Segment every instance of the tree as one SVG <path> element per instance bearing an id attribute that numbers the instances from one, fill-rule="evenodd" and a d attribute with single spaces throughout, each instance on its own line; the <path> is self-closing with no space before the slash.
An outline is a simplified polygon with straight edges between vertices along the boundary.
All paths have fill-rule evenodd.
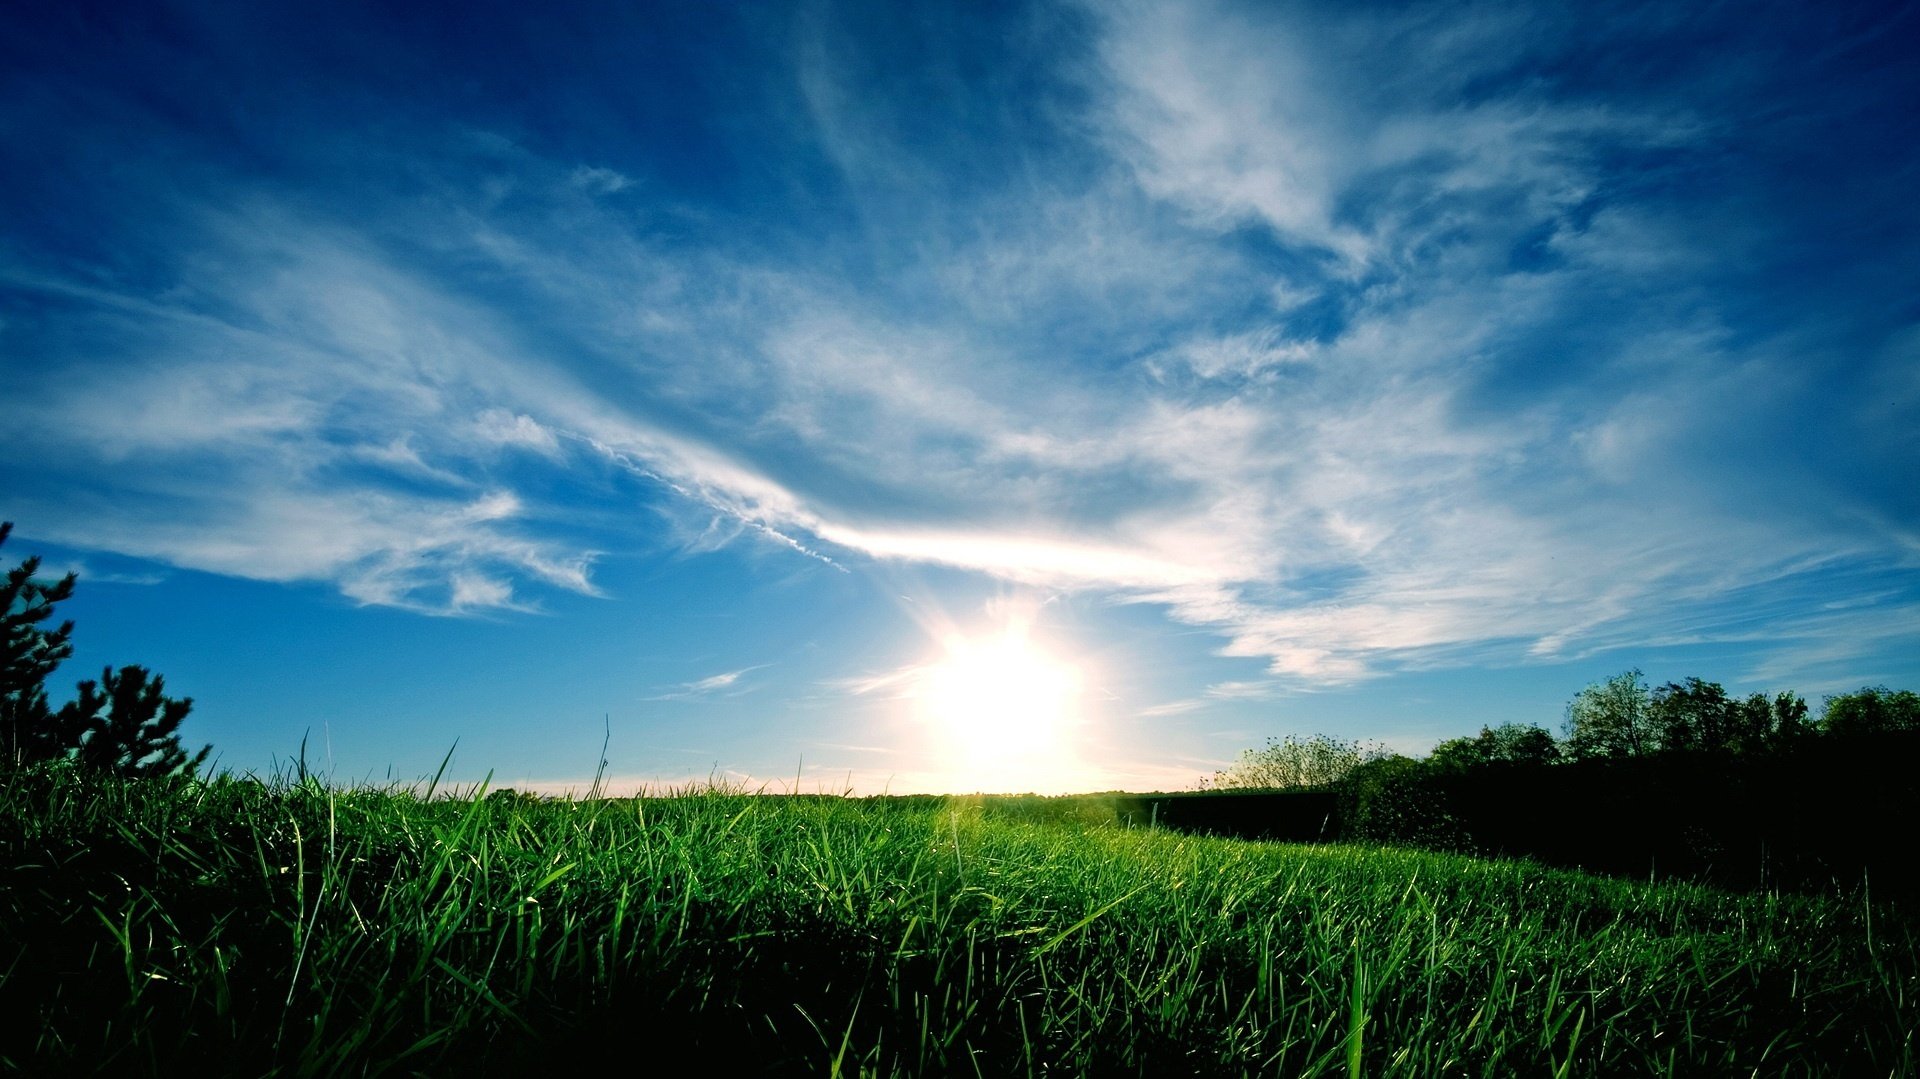
<path id="1" fill-rule="evenodd" d="M 47 704 L 45 681 L 60 662 L 71 656 L 71 620 L 53 629 L 43 628 L 55 604 L 71 597 L 77 578 L 71 572 L 51 586 L 34 580 L 41 560 L 31 556 L 7 574 L 0 601 L 0 747 L 0 764 L 21 766 L 70 757 L 85 767 L 132 777 L 193 773 L 208 757 L 210 745 L 190 756 L 180 745 L 177 730 L 193 706 L 190 698 L 167 698 L 162 679 L 140 666 L 106 669 L 99 681 L 80 681 L 77 698 L 54 712 Z M 0 544 L 11 534 L 11 522 L 0 524 Z"/>
<path id="2" fill-rule="evenodd" d="M 77 746 L 76 758 L 82 766 L 132 777 L 153 777 L 197 770 L 212 750 L 207 745 L 190 758 L 181 746 L 176 731 L 193 706 L 191 698 L 169 698 L 163 694 L 163 679 L 134 664 L 115 672 L 105 668 L 100 682 L 80 681 L 77 699 L 63 706 L 55 717 L 55 726 L 69 745 Z"/>
<path id="3" fill-rule="evenodd" d="M 1876 734 L 1920 730 L 1920 696 L 1911 691 L 1891 691 L 1883 686 L 1863 688 L 1857 692 L 1826 697 L 1821 726 L 1827 734 L 1845 736 Z"/>
<path id="4" fill-rule="evenodd" d="M 1743 702 L 1736 704 L 1734 712 L 1733 748 L 1738 752 L 1776 751 L 1791 748 L 1814 731 L 1807 719 L 1809 709 L 1805 700 L 1796 693 L 1783 691 L 1770 698 L 1760 693 L 1753 693 Z"/>
<path id="5" fill-rule="evenodd" d="M 1528 764 L 1548 764 L 1560 760 L 1560 748 L 1548 731 L 1532 724 L 1507 723 L 1494 728 L 1482 727 L 1478 736 L 1457 738 L 1439 743 L 1429 756 L 1431 763 L 1444 769 L 1459 771 L 1495 763 Z"/>
<path id="6" fill-rule="evenodd" d="M 1793 692 L 1782 692 L 1771 698 L 1756 692 L 1743 700 L 1729 696 L 1720 684 L 1689 676 L 1684 683 L 1669 683 L 1652 691 L 1650 702 L 1651 727 L 1661 749 L 1672 751 L 1742 754 L 1763 752 L 1790 746 L 1808 732 L 1806 701 Z"/>
<path id="7" fill-rule="evenodd" d="M 1685 683 L 1668 683 L 1654 690 L 1651 696 L 1650 720 L 1653 732 L 1661 749 L 1670 751 L 1727 752 L 1737 748 L 1738 704 L 1729 698 L 1721 684 L 1690 676 Z"/>
<path id="8" fill-rule="evenodd" d="M 54 605 L 71 597 L 77 579 L 72 572 L 51 585 L 35 580 L 41 559 L 32 556 L 6 574 L 4 586 L 0 586 L 0 762 L 17 765 L 57 757 L 61 750 L 44 689 L 45 680 L 71 653 L 71 620 L 49 630 L 40 625 L 51 617 Z M 12 522 L 0 523 L 0 545 L 11 534 Z"/>
<path id="9" fill-rule="evenodd" d="M 1336 784 L 1363 762 L 1385 756 L 1385 749 L 1317 734 L 1305 739 L 1290 734 L 1282 739 L 1271 739 L 1261 748 L 1243 750 L 1235 764 L 1215 774 L 1209 785 L 1218 788 L 1324 788 Z"/>
<path id="10" fill-rule="evenodd" d="M 1633 669 L 1588 686 L 1579 692 L 1568 705 L 1565 725 L 1567 749 L 1576 758 L 1639 756 L 1652 751 L 1656 745 L 1651 722 L 1649 693 L 1639 670 Z"/>

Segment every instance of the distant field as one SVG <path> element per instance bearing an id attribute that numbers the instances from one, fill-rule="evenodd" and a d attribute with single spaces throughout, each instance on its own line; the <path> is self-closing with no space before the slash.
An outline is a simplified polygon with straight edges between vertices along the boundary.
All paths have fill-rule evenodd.
<path id="1" fill-rule="evenodd" d="M 711 792 L 657 800 L 575 803 L 438 797 L 244 781 L 136 785 L 55 771 L 0 776 L 0 1064 L 36 1072 L 514 1074 L 610 1059 L 650 1066 L 665 1046 L 697 1051 L 717 1073 L 1294 1075 L 1913 1074 L 1920 1069 L 1920 949 L 1912 916 L 1867 897 L 1771 897 L 1618 881 L 1509 863 L 1351 846 L 1301 847 L 1186 836 L 1104 822 L 1097 801 L 794 798 Z"/>

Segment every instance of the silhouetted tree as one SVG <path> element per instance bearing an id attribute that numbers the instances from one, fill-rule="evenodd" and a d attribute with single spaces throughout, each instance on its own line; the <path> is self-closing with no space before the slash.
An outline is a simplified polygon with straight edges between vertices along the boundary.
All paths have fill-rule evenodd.
<path id="1" fill-rule="evenodd" d="M 18 765 L 57 757 L 67 748 L 57 739 L 43 684 L 57 666 L 71 655 L 71 620 L 50 629 L 41 625 L 51 617 L 54 605 L 71 597 L 76 579 L 72 572 L 51 585 L 35 579 L 41 561 L 36 555 L 7 572 L 0 594 L 0 705 L 0 762 Z M 12 523 L 0 523 L 0 545 L 11 533 Z"/>
<path id="2" fill-rule="evenodd" d="M 1493 728 L 1483 726 L 1477 737 L 1452 739 L 1438 744 L 1428 758 L 1434 766 L 1450 770 L 1465 770 L 1494 763 L 1547 764 L 1560 760 L 1560 748 L 1548 731 L 1532 724 L 1507 723 Z"/>
<path id="3" fill-rule="evenodd" d="M 1567 750 L 1576 758 L 1639 756 L 1652 751 L 1656 745 L 1651 719 L 1651 701 L 1640 671 L 1633 669 L 1588 686 L 1579 692 L 1568 705 L 1565 725 Z"/>
<path id="4" fill-rule="evenodd" d="M 1920 696 L 1911 691 L 1890 691 L 1884 686 L 1863 688 L 1857 692 L 1826 697 L 1825 710 L 1820 725 L 1826 734 L 1843 736 L 1875 734 L 1920 730 Z"/>
<path id="5" fill-rule="evenodd" d="M 1737 752 L 1778 751 L 1792 748 L 1815 731 L 1808 721 L 1808 707 L 1805 699 L 1792 692 L 1781 692 L 1770 698 L 1757 692 L 1736 705 L 1734 712 L 1734 747 Z"/>
<path id="6" fill-rule="evenodd" d="M 83 766 L 133 777 L 167 775 L 182 771 L 191 773 L 208 757 L 209 745 L 190 758 L 180 744 L 176 731 L 191 709 L 192 699 L 165 697 L 163 679 L 134 664 L 115 672 L 106 668 L 99 683 L 88 680 L 79 682 L 77 699 L 62 707 L 55 717 L 55 727 L 77 750 L 77 760 Z"/>
<path id="7" fill-rule="evenodd" d="M 1690 677 L 1683 683 L 1668 683 L 1653 690 L 1650 699 L 1650 716 L 1652 729 L 1661 749 L 1675 751 L 1725 752 L 1737 749 L 1738 707 L 1719 683 L 1706 682 L 1697 677 Z"/>
<path id="8" fill-rule="evenodd" d="M 1282 739 L 1269 739 L 1265 746 L 1243 751 L 1234 765 L 1215 774 L 1210 785 L 1217 788 L 1257 788 L 1276 789 L 1332 786 L 1362 763 L 1385 755 L 1384 748 L 1368 746 L 1358 741 L 1345 741 L 1321 734 L 1304 739 L 1290 734 Z"/>
<path id="9" fill-rule="evenodd" d="M 7 573 L 0 595 L 0 739 L 0 764 L 19 766 L 64 758 L 74 758 L 80 765 L 130 776 L 150 776 L 195 771 L 210 754 L 210 745 L 189 756 L 179 743 L 177 729 L 191 709 L 191 699 L 165 697 L 162 679 L 137 665 L 105 670 L 100 681 L 80 681 L 77 698 L 55 711 L 48 706 L 44 683 L 59 663 L 71 656 L 71 620 L 49 630 L 40 625 L 51 617 L 53 605 L 71 597 L 76 579 L 72 572 L 51 585 L 34 580 L 41 560 L 31 557 Z M 0 544 L 11 534 L 11 522 L 0 524 Z"/>

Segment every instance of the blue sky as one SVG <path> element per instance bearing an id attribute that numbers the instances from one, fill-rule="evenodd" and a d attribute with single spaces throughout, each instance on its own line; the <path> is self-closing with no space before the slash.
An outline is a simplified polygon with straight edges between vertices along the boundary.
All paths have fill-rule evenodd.
<path id="1" fill-rule="evenodd" d="M 39 5 L 7 14 L 0 67 L 0 516 L 17 524 L 4 555 L 80 571 L 75 653 L 56 690 L 108 663 L 144 662 L 197 702 L 186 732 L 235 769 L 264 771 L 300 750 L 344 781 L 423 776 L 458 742 L 450 775 L 553 789 L 585 785 L 601 755 L 617 788 L 709 778 L 834 790 L 1182 788 L 1270 735 L 1323 732 L 1416 750 L 1491 722 L 1557 723 L 1582 684 L 1636 666 L 1656 683 L 1696 673 L 1742 691 L 1920 684 L 1920 84 L 1913 5 L 1009 4 L 478 5 Z M 969 771 L 941 672 L 1011 640 L 1063 702 L 1023 771 Z M 1009 704 L 990 729 L 1011 743 L 1038 724 Z"/>

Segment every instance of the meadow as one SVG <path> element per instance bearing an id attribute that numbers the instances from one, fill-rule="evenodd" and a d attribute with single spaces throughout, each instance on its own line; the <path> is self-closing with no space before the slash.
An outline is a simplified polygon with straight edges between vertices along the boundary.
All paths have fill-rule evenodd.
<path id="1" fill-rule="evenodd" d="M 1045 1074 L 1479 1076 L 1910 1074 L 1920 1071 L 1920 949 L 1911 912 L 1869 894 L 1742 894 L 1383 847 L 1257 843 L 1132 826 L 1098 799 L 851 799 L 706 790 L 638 800 L 544 801 L 504 792 L 334 788 L 311 779 L 122 780 L 52 766 L 0 776 L 0 1068 L 67 1074 L 516 1074 L 619 1061 L 638 1071 L 691 1052 L 721 1074 L 1026 1075 Z"/>

